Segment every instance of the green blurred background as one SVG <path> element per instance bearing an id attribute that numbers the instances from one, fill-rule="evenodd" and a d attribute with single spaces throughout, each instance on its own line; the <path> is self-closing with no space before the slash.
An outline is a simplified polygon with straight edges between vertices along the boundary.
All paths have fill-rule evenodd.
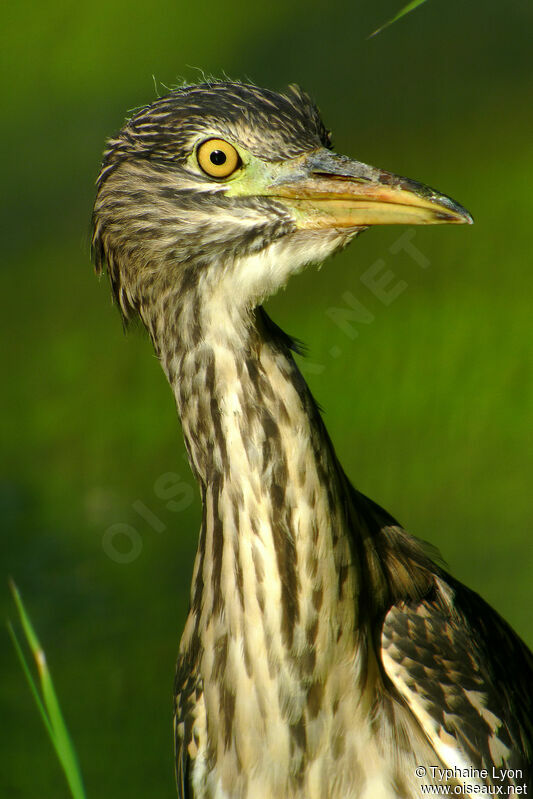
<path id="1" fill-rule="evenodd" d="M 93 188 L 104 140 L 120 126 L 126 113 L 183 78 L 196 82 L 203 73 L 247 79 L 277 90 L 297 81 L 314 96 L 333 132 L 337 150 L 436 186 L 468 207 L 477 219 L 474 228 L 417 229 L 412 242 L 429 265 L 424 269 L 407 251 L 392 252 L 404 228 L 373 229 L 318 272 L 310 269 L 267 305 L 277 322 L 310 345 L 304 367 L 344 464 L 356 484 L 396 515 L 411 531 L 439 546 L 454 573 L 482 594 L 532 643 L 531 451 L 532 407 L 530 231 L 533 208 L 533 58 L 531 48 L 533 6 L 529 0 L 433 0 L 372 40 L 366 36 L 400 8 L 401 0 L 271 1 L 267 3 L 97 0 L 91 2 L 14 2 L 4 9 L 0 47 L 2 94 L 2 339 L 3 343 L 1 514 L 1 598 L 3 615 L 11 614 L 6 576 L 16 578 L 42 638 L 80 757 L 89 797 L 173 797 L 171 698 L 174 662 L 185 613 L 200 513 L 196 490 L 186 461 L 171 394 L 145 336 L 133 330 L 125 338 L 105 280 L 98 282 L 91 270 L 88 241 Z M 67 797 L 66 788 L 6 635 L 2 633 L 1 715 L 4 738 L 0 793 L 8 797 Z M 386 306 L 360 278 L 378 259 L 407 285 L 395 301 Z M 341 326 L 330 308 L 345 308 L 355 297 L 364 306 L 367 322 Z M 175 506 L 162 486 L 168 472 L 176 475 Z"/>

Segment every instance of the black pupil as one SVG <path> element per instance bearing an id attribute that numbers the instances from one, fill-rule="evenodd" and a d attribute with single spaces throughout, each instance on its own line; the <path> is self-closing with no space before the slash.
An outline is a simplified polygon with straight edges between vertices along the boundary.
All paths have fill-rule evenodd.
<path id="1" fill-rule="evenodd" d="M 214 165 L 219 166 L 223 165 L 226 162 L 227 158 L 226 154 L 220 150 L 213 150 L 210 155 L 210 160 Z"/>

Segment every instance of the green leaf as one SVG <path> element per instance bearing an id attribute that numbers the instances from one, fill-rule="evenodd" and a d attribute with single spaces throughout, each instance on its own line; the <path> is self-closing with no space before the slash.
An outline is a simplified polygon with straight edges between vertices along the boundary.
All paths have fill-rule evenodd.
<path id="1" fill-rule="evenodd" d="M 393 17 L 372 33 L 368 38 L 375 36 L 386 28 L 394 23 L 400 19 L 407 14 L 411 12 L 421 5 L 423 3 L 427 0 L 413 0 L 405 6 Z"/>
<path id="2" fill-rule="evenodd" d="M 47 664 L 45 655 L 26 610 L 19 592 L 14 582 L 10 581 L 10 586 L 17 609 L 26 640 L 35 660 L 39 677 L 41 692 L 32 674 L 28 662 L 12 625 L 8 622 L 8 627 L 12 640 L 23 670 L 35 700 L 44 724 L 55 750 L 66 777 L 73 799 L 86 799 L 83 783 L 75 750 L 65 723 Z"/>

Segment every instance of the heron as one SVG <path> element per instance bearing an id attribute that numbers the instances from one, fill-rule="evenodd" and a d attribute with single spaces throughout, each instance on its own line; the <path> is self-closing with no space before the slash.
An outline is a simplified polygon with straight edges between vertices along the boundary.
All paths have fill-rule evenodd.
<path id="1" fill-rule="evenodd" d="M 309 95 L 294 84 L 281 94 L 251 84 L 224 80 L 181 86 L 136 112 L 107 143 L 97 184 L 92 239 L 96 270 L 108 273 L 114 297 L 125 319 L 138 316 L 147 330 L 175 397 L 191 468 L 199 487 L 203 510 L 188 613 L 179 648 L 174 695 L 174 730 L 177 788 L 180 799 L 409 799 L 444 786 L 455 795 L 517 790 L 532 780 L 533 656 L 511 627 L 478 595 L 453 578 L 422 542 L 407 533 L 397 520 L 354 487 L 341 466 L 319 410 L 293 356 L 299 344 L 277 326 L 263 308 L 264 301 L 310 264 L 319 264 L 373 224 L 471 224 L 471 215 L 452 199 L 420 183 L 335 153 L 319 112 Z"/>

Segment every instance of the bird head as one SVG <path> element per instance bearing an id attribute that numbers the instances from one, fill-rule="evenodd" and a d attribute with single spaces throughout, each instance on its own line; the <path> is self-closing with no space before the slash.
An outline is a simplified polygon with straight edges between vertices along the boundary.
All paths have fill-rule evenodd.
<path id="1" fill-rule="evenodd" d="M 367 227 L 379 224 L 471 223 L 468 212 L 451 199 L 419 183 L 332 152 L 330 138 L 317 109 L 306 93 L 291 85 L 284 95 L 241 83 L 219 82 L 181 87 L 137 112 L 107 144 L 98 181 L 93 217 L 93 245 L 97 270 L 106 264 L 116 298 L 125 316 L 136 310 L 144 319 L 156 296 L 184 303 L 194 295 L 250 310 L 275 291 L 307 264 L 321 262 Z"/>

